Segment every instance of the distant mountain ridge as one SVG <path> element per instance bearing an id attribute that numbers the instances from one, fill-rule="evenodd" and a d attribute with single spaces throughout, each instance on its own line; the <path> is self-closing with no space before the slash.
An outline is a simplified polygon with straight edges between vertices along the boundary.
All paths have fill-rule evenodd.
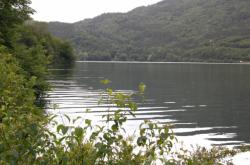
<path id="1" fill-rule="evenodd" d="M 88 19 L 71 24 L 66 23 L 54 22 L 49 23 L 49 29 L 54 35 L 71 41 L 78 55 L 78 59 L 85 60 L 121 60 L 154 61 L 196 61 L 219 62 L 229 62 L 250 61 L 250 0 L 165 0 L 156 4 L 145 7 L 139 7 L 127 13 L 110 13 L 101 15 L 92 19 Z"/>

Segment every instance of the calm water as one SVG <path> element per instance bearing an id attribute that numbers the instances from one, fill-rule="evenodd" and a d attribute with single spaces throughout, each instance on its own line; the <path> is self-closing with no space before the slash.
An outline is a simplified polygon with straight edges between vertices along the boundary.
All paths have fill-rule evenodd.
<path id="1" fill-rule="evenodd" d="M 243 143 L 250 143 L 250 65 L 234 64 L 202 64 L 180 63 L 119 63 L 77 62 L 74 69 L 54 69 L 50 81 L 54 87 L 54 91 L 50 92 L 49 100 L 59 106 L 55 113 L 64 113 L 70 116 L 82 116 L 86 118 L 90 118 L 97 121 L 101 120 L 100 116 L 104 114 L 106 109 L 106 105 L 97 106 L 97 103 L 100 97 L 100 94 L 105 87 L 100 83 L 100 79 L 107 78 L 112 81 L 111 88 L 127 92 L 136 90 L 139 83 L 144 82 L 147 86 L 145 97 L 146 99 L 145 103 L 141 105 L 136 119 L 132 118 L 127 127 L 136 128 L 140 122 L 145 119 L 150 119 L 164 123 L 169 122 L 175 124 L 175 131 L 178 136 L 185 141 L 190 142 L 196 141 L 197 143 L 212 144 L 236 145 Z M 91 112 L 87 114 L 83 110 L 87 108 L 91 108 Z"/>

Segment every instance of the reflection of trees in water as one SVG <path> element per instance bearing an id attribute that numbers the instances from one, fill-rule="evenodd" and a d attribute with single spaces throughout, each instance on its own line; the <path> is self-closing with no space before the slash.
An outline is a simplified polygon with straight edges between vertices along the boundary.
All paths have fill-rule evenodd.
<path id="1" fill-rule="evenodd" d="M 52 66 L 50 66 L 49 73 L 47 77 L 48 82 L 49 81 L 52 80 L 56 80 L 71 79 L 73 75 L 75 67 L 75 63 L 72 63 L 68 64 L 55 64 Z M 49 98 L 48 94 L 44 94 L 44 96 L 40 98 L 40 99 L 36 101 L 36 105 L 38 105 L 40 107 L 45 107 L 49 105 L 50 103 L 51 102 L 47 99 L 45 98 Z M 53 84 L 50 85 L 52 85 L 50 89 L 51 90 L 53 91 Z"/>
<path id="2" fill-rule="evenodd" d="M 48 78 L 48 79 L 52 78 L 50 77 L 51 75 L 53 77 L 61 76 L 65 78 L 69 78 L 72 77 L 75 67 L 75 63 L 70 63 L 68 64 L 56 64 L 50 67 L 49 72 L 50 72 L 50 76 L 49 75 Z"/>

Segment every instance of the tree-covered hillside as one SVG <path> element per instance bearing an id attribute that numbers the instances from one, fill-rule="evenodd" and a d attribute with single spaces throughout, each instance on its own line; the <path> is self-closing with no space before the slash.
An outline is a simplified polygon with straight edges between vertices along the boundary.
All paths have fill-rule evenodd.
<path id="1" fill-rule="evenodd" d="M 49 24 L 49 30 L 59 37 L 65 38 L 72 42 L 77 52 L 79 59 L 86 60 L 129 60 L 152 61 L 201 61 L 224 62 L 229 62 L 250 61 L 250 0 L 165 0 L 154 5 L 137 8 L 127 13 L 122 13 L 104 14 L 92 19 L 85 20 L 71 24 L 53 22 Z"/>

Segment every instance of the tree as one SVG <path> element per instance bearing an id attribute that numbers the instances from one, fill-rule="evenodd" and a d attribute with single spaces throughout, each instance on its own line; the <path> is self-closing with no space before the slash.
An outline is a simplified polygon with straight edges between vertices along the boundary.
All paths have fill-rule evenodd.
<path id="1" fill-rule="evenodd" d="M 11 48 L 12 46 L 11 42 L 11 38 L 14 34 L 14 29 L 16 26 L 21 24 L 26 20 L 30 18 L 29 15 L 33 13 L 34 11 L 33 9 L 28 6 L 32 3 L 31 2 L 30 0 L 0 0 L 0 43 L 6 46 L 6 47 Z"/>

